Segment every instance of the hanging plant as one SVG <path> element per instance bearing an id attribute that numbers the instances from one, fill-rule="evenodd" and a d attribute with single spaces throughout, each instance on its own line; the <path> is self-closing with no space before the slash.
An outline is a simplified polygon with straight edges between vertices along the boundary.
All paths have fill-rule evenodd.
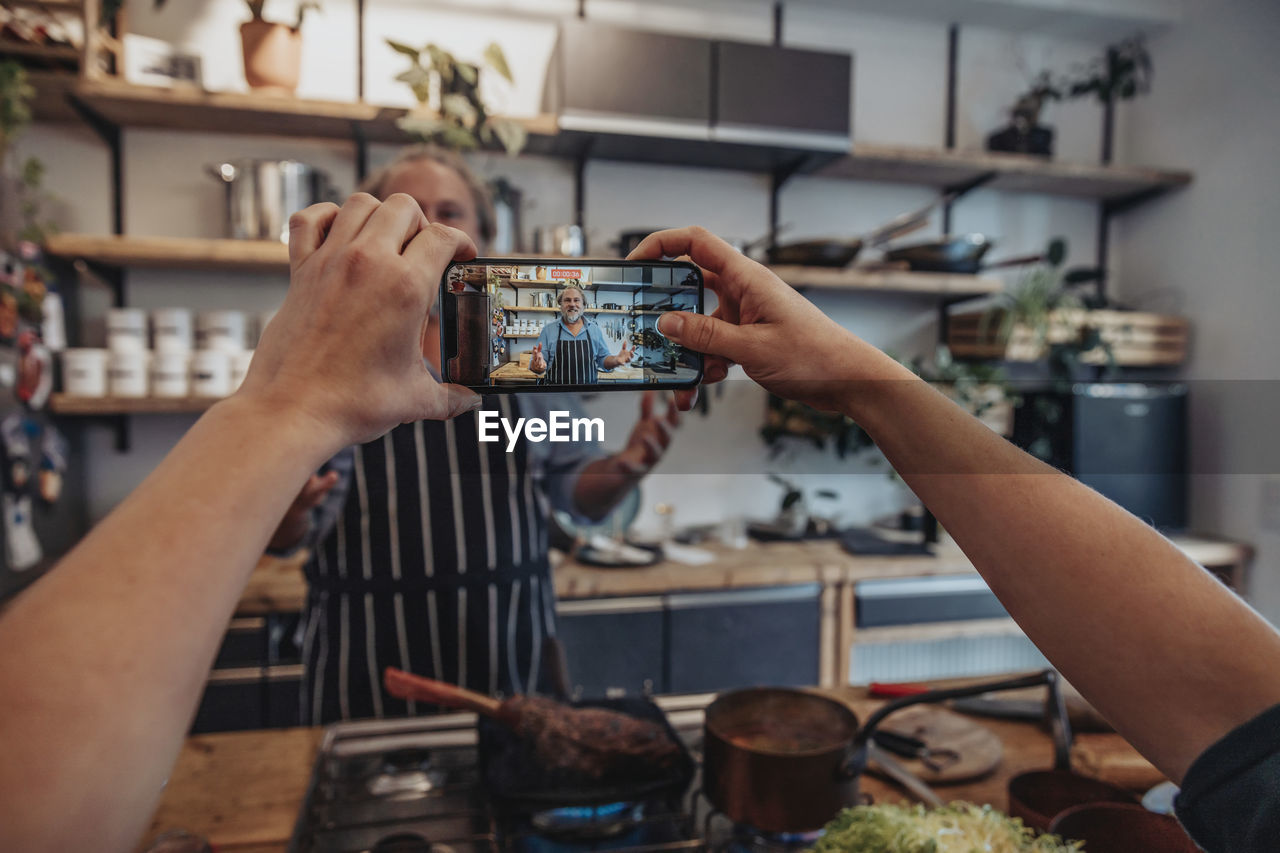
<path id="1" fill-rule="evenodd" d="M 419 105 L 418 112 L 401 118 L 397 123 L 400 128 L 421 141 L 434 143 L 453 150 L 468 150 L 500 144 L 511 157 L 521 152 L 527 140 L 527 132 L 520 123 L 491 115 L 479 94 L 481 66 L 459 60 L 453 54 L 434 44 L 428 44 L 421 49 L 388 39 L 387 45 L 410 60 L 410 67 L 394 79 L 409 86 Z M 514 80 L 502 50 L 497 43 L 491 43 L 484 52 L 484 66 L 510 82 Z"/>

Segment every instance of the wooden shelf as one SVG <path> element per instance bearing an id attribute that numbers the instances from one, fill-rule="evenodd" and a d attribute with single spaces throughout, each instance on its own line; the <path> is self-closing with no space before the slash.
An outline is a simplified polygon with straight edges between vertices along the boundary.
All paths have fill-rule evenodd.
<path id="1" fill-rule="evenodd" d="M 50 236 L 46 242 L 46 251 L 52 255 L 115 267 L 222 270 L 288 273 L 288 248 L 284 243 L 269 241 L 152 237 L 106 236 L 65 233 Z"/>
<path id="2" fill-rule="evenodd" d="M 842 269 L 819 267 L 780 265 L 770 268 L 774 273 L 797 289 L 807 288 L 849 291 L 916 293 L 927 295 L 983 295 L 1001 292 L 1005 286 L 1000 279 L 989 276 L 885 270 L 862 270 L 856 267 Z"/>
<path id="3" fill-rule="evenodd" d="M 536 338 L 540 337 L 540 333 L 536 333 L 532 334 L 506 334 L 501 337 L 511 339 Z"/>
<path id="4" fill-rule="evenodd" d="M 409 139 L 395 124 L 408 113 L 405 109 L 364 103 L 328 101 L 232 92 L 211 93 L 193 89 L 143 87 L 116 81 L 76 81 L 68 93 L 86 107 L 115 125 L 201 132 L 260 134 L 401 143 Z M 1188 184 L 1193 176 L 1184 171 L 1139 167 L 1060 162 L 1028 155 L 867 144 L 857 144 L 850 154 L 818 169 L 816 175 L 843 179 L 918 184 L 942 188 L 963 184 L 991 171 L 997 173 L 988 187 L 1006 191 L 1036 193 L 1119 202 L 1140 199 Z M 555 115 L 545 114 L 519 120 L 530 134 L 527 153 L 557 154 L 561 133 Z"/>
<path id="5" fill-rule="evenodd" d="M 186 131 L 354 139 L 359 135 L 367 141 L 405 143 L 411 138 L 396 126 L 396 121 L 407 114 L 407 109 L 354 102 L 341 102 L 234 92 L 207 92 L 191 88 L 154 88 L 113 81 L 81 81 L 73 89 L 71 95 L 106 120 L 119 126 L 156 128 Z M 533 138 L 557 133 L 555 117 L 546 114 L 535 117 L 518 119 Z"/>
<path id="6" fill-rule="evenodd" d="M 517 312 L 544 312 L 559 313 L 560 309 L 556 307 L 534 306 L 503 306 L 502 310 Z M 630 315 L 632 312 L 628 310 L 586 308 L 584 313 L 599 314 Z"/>
<path id="7" fill-rule="evenodd" d="M 71 69 L 78 68 L 80 59 L 80 51 L 73 47 L 65 45 L 58 46 L 29 44 L 21 42 L 8 40 L 0 40 L 0 57 L 37 60 L 54 63 L 60 63 Z"/>
<path id="8" fill-rule="evenodd" d="M 978 151 L 964 151 L 858 144 L 850 155 L 819 170 L 817 175 L 857 180 L 920 184 L 942 188 L 964 184 L 990 172 L 997 174 L 984 188 L 1016 192 L 1037 193 L 1117 202 L 1163 192 L 1190 183 L 1192 177 L 1189 172 L 1154 168 L 1060 162 L 1035 156 Z"/>
<path id="9" fill-rule="evenodd" d="M 55 414 L 64 415 L 99 416 L 130 414 L 186 414 L 203 412 L 221 398 L 188 397 L 184 398 L 131 398 L 109 397 L 95 398 L 74 396 L 63 393 L 51 394 L 48 409 Z"/>

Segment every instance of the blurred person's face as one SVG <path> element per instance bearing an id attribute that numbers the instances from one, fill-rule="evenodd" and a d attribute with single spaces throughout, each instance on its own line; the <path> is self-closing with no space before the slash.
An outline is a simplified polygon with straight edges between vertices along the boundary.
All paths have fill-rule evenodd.
<path id="1" fill-rule="evenodd" d="M 575 323 L 582 315 L 584 307 L 583 296 L 576 290 L 571 289 L 563 292 L 560 297 L 559 302 L 564 320 L 570 324 Z"/>
<path id="2" fill-rule="evenodd" d="M 400 163 L 389 175 L 383 189 L 384 198 L 398 192 L 408 194 L 417 201 L 428 220 L 459 229 L 471 237 L 479 253 L 487 251 L 480 233 L 480 221 L 473 196 L 465 180 L 452 168 L 428 159 Z"/>

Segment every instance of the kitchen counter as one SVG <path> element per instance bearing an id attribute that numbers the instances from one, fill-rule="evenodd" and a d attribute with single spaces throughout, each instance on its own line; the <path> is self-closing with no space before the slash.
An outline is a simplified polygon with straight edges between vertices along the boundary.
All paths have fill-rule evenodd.
<path id="1" fill-rule="evenodd" d="M 222 853 L 283 853 L 310 777 L 315 752 L 323 735 L 323 728 L 297 728 L 194 736 L 185 743 L 145 838 L 149 841 L 165 830 L 180 828 L 208 837 Z M 980 781 L 936 788 L 943 799 L 987 803 L 1006 809 L 1006 780 L 1023 771 L 1051 767 L 1053 746 L 1048 735 L 1033 723 L 980 720 L 1003 741 L 1003 761 L 993 775 Z M 1139 791 L 1161 781 L 1161 776 L 1116 734 L 1079 735 L 1072 756 L 1075 768 Z M 825 691 L 847 702 L 862 719 L 883 700 L 868 699 L 864 689 L 849 687 Z M 868 777 L 862 787 L 880 801 L 895 801 L 908 796 L 894 785 Z"/>
<path id="2" fill-rule="evenodd" d="M 860 556 L 848 554 L 835 540 L 812 540 L 804 542 L 755 543 L 739 550 L 716 544 L 701 546 L 716 556 L 713 561 L 696 567 L 668 560 L 639 569 L 604 569 L 589 567 L 553 551 L 556 592 L 561 599 L 660 594 L 678 590 L 711 590 L 812 583 L 849 584 L 868 579 L 973 573 L 972 564 L 955 545 L 941 545 L 934 556 Z M 300 571 L 307 555 L 302 552 L 290 558 L 264 557 L 252 575 L 236 609 L 242 615 L 301 611 L 305 602 L 305 582 Z M 1173 541 L 1192 559 L 1211 568 L 1225 570 L 1228 580 L 1238 587 L 1252 551 L 1251 547 L 1225 541 L 1176 536 Z"/>

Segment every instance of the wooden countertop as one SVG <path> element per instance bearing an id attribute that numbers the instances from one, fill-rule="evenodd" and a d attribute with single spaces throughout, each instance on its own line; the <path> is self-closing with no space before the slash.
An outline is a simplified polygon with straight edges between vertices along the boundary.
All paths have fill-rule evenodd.
<path id="1" fill-rule="evenodd" d="M 306 789 L 323 728 L 299 728 L 192 736 L 184 745 L 144 841 L 148 842 L 163 831 L 180 828 L 205 836 L 223 853 L 280 853 L 285 850 Z M 1007 808 L 1006 787 L 1008 779 L 1020 772 L 1052 766 L 1052 745 L 1048 734 L 1032 723 L 982 719 L 981 723 L 1001 738 L 1004 748 L 1002 765 L 987 779 L 959 785 L 937 786 L 937 793 L 945 800 L 964 800 Z M 1076 769 L 1141 792 L 1163 778 L 1116 734 L 1078 735 L 1072 761 Z M 844 687 L 828 692 L 847 702 L 863 720 L 882 700 L 869 699 L 863 688 Z M 862 786 L 879 801 L 896 801 L 907 797 L 898 787 L 869 776 Z"/>
<path id="2" fill-rule="evenodd" d="M 933 556 L 856 556 L 845 552 L 835 540 L 814 540 L 803 542 L 754 543 L 740 551 L 718 544 L 699 546 L 715 554 L 716 560 L 696 567 L 668 560 L 639 569 L 602 569 L 586 566 L 555 552 L 555 586 L 561 599 L 661 594 L 677 590 L 707 590 L 802 584 L 853 582 L 875 578 L 906 577 L 972 573 L 972 563 L 954 546 L 941 545 Z M 305 602 L 305 582 L 300 571 L 307 553 L 301 552 L 290 558 L 263 557 L 250 579 L 236 610 L 242 615 L 301 611 Z M 1194 560 L 1209 567 L 1243 567 L 1252 556 L 1252 547 L 1223 541 L 1176 536 L 1173 541 Z"/>

